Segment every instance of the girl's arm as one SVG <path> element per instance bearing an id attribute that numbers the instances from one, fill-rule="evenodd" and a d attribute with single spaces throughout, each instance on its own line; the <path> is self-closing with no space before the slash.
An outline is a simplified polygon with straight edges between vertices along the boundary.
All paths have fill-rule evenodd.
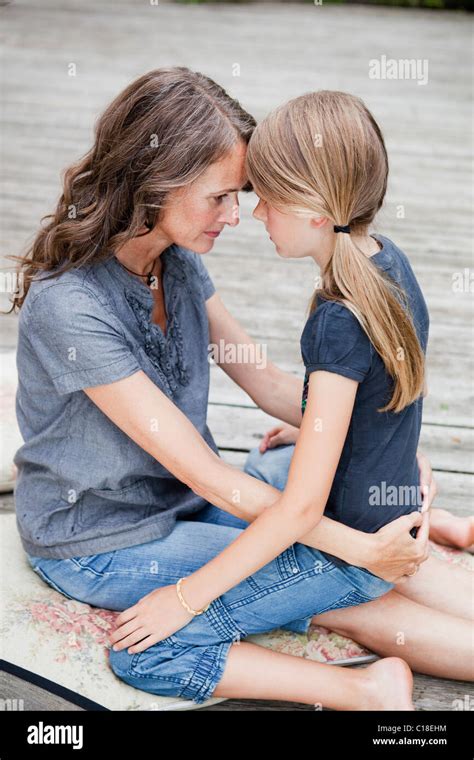
<path id="1" fill-rule="evenodd" d="M 182 585 L 184 596 L 188 604 L 195 609 L 200 609 L 262 567 L 303 536 L 320 522 L 329 495 L 348 429 L 358 385 L 356 381 L 331 372 L 315 371 L 310 374 L 307 404 L 291 463 L 285 489 L 271 509 L 266 510 L 228 546 L 217 556 L 186 578 Z"/>
<path id="2" fill-rule="evenodd" d="M 239 470 L 224 462 L 208 445 L 190 421 L 150 379 L 142 370 L 112 383 L 87 388 L 83 390 L 101 410 L 110 419 L 134 441 L 195 492 L 222 509 L 243 519 L 252 522 L 269 507 L 276 503 L 282 493 L 270 485 Z M 323 516 L 318 525 L 299 538 L 300 542 L 337 556 L 350 564 L 363 567 L 390 581 L 398 580 L 413 568 L 413 562 L 419 562 L 425 548 L 419 532 L 416 542 L 408 533 L 416 523 L 405 524 L 409 517 L 404 516 L 391 523 L 391 531 L 387 531 L 387 526 L 373 535 L 360 532 Z"/>
<path id="3" fill-rule="evenodd" d="M 313 528 L 321 519 L 347 431 L 357 386 L 356 382 L 331 373 L 313 372 L 310 383 L 312 403 L 307 407 L 284 494 L 276 493 L 279 498 L 275 500 L 275 489 L 226 464 L 213 452 L 188 419 L 151 381 L 141 370 L 130 376 L 111 384 L 84 389 L 93 402 L 134 441 L 158 460 L 180 480 L 211 503 L 238 515 L 242 504 L 252 503 L 251 511 L 259 514 L 237 540 L 215 559 L 183 582 L 189 595 L 188 605 L 203 606 L 264 565 Z M 321 428 L 313 429 L 315 417 L 321 418 Z M 341 555 L 340 548 L 332 547 L 337 554 Z M 271 509 L 264 508 L 273 502 Z"/>

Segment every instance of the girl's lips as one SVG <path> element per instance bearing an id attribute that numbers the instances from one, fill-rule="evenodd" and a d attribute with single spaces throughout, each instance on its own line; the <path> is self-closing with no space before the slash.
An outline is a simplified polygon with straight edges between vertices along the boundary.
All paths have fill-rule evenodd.
<path id="1" fill-rule="evenodd" d="M 205 234 L 211 237 L 215 238 L 219 236 L 220 235 L 220 231 L 216 232 L 210 231 L 205 231 Z"/>

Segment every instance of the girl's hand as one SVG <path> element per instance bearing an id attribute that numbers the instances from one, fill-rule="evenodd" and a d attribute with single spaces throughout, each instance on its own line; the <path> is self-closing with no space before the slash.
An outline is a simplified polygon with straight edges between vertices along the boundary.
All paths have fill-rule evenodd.
<path id="1" fill-rule="evenodd" d="M 423 514 L 416 512 L 402 516 L 384 526 L 371 536 L 372 548 L 363 566 L 378 577 L 393 583 L 405 582 L 408 576 L 414 573 L 417 567 L 428 558 L 429 554 L 428 536 L 429 532 L 429 510 Z M 415 527 L 419 527 L 416 539 L 410 535 L 410 530 Z"/>
<path id="2" fill-rule="evenodd" d="M 176 585 L 170 585 L 156 589 L 139 600 L 136 604 L 122 612 L 116 619 L 117 627 L 110 637 L 110 642 L 116 652 L 129 647 L 128 653 L 141 652 L 187 625 L 195 616 L 185 610 L 178 597 Z"/>
<path id="3" fill-rule="evenodd" d="M 434 499 L 437 493 L 437 485 L 433 475 L 429 459 L 425 455 L 420 452 L 417 452 L 417 460 L 419 468 L 420 478 L 420 486 L 423 497 L 423 503 L 421 512 L 424 512 L 431 508 Z"/>
<path id="4" fill-rule="evenodd" d="M 272 448 L 280 445 L 296 443 L 299 432 L 299 428 L 293 426 L 286 423 L 282 423 L 267 432 L 260 443 L 259 448 L 260 453 L 264 453 L 267 448 Z"/>

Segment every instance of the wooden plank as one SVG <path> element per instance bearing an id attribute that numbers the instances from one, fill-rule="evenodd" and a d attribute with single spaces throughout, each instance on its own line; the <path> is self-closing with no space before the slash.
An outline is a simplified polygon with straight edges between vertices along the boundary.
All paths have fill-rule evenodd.
<path id="1" fill-rule="evenodd" d="M 257 445 L 265 432 L 280 422 L 276 419 L 257 408 L 245 407 L 233 407 L 209 404 L 208 423 L 219 448 L 249 450 Z M 434 468 L 444 471 L 470 474 L 474 473 L 474 459 L 473 455 L 474 441 L 474 434 L 471 428 L 449 427 L 423 424 L 420 439 L 420 448 L 427 454 Z"/>
<path id="2" fill-rule="evenodd" d="M 41 710 L 44 711 L 83 711 L 83 708 L 71 702 L 38 686 L 11 674 L 0 670 L 0 699 L 6 699 L 18 700 L 17 704 L 20 704 L 25 711 Z"/>
<path id="3" fill-rule="evenodd" d="M 430 356 L 427 369 L 428 393 L 424 400 L 423 419 L 425 423 L 438 423 L 450 426 L 474 426 L 473 412 L 474 406 L 472 378 L 474 374 L 471 357 L 466 357 L 466 348 L 470 344 L 472 331 L 469 325 L 465 325 L 458 333 L 457 342 L 450 340 L 448 327 L 438 331 L 433 341 L 434 348 Z M 278 330 L 285 328 L 274 324 L 271 329 L 276 331 L 269 336 L 260 332 L 249 330 L 251 337 L 261 346 L 262 358 L 273 362 L 282 369 L 300 378 L 302 383 L 304 375 L 304 366 L 300 355 L 298 330 L 294 330 L 296 336 L 294 340 L 275 337 Z M 255 406 L 251 399 L 215 364 L 211 364 L 211 381 L 210 400 L 214 402 Z M 0 316 L 0 351 L 15 350 L 17 343 L 18 315 Z M 7 310 L 9 306 L 6 298 L 1 293 L 0 309 Z M 444 352 L 443 346 L 450 346 L 450 352 Z"/>
<path id="4" fill-rule="evenodd" d="M 474 478 L 470 475 L 461 475 L 454 473 L 443 472 L 434 470 L 434 476 L 438 487 L 438 491 L 433 507 L 443 508 L 459 516 L 470 516 L 473 514 L 474 492 Z"/>
<path id="5" fill-rule="evenodd" d="M 472 700 L 474 693 L 474 689 L 472 684 L 465 682 L 446 679 L 441 679 L 414 673 L 414 700 L 415 708 L 420 711 L 433 711 L 452 710 L 456 700 L 464 701 L 466 696 Z M 0 672 L 0 699 L 12 699 L 23 700 L 24 711 L 40 710 L 45 711 L 82 711 L 82 708 L 62 698 L 17 677 L 4 672 Z M 230 699 L 208 707 L 200 708 L 201 711 L 276 711 L 289 711 L 314 710 L 313 706 L 296 702 L 269 700 L 239 699 Z"/>
<path id="6" fill-rule="evenodd" d="M 429 365 L 427 374 L 428 394 L 424 399 L 423 408 L 423 423 L 428 424 L 440 424 L 448 426 L 473 426 L 473 412 L 474 407 L 473 386 L 469 379 L 473 376 L 465 361 L 460 362 L 463 370 L 456 370 L 456 359 L 438 357 L 437 366 Z M 211 370 L 210 401 L 216 403 L 249 406 L 255 408 L 255 404 L 244 391 L 231 380 L 221 368 L 213 363 Z M 296 376 L 303 382 L 304 368 L 301 358 L 295 357 L 292 362 L 281 356 L 280 341 L 272 339 L 267 342 L 268 349 L 260 348 L 262 352 L 266 350 L 267 360 L 272 360 L 283 370 Z M 458 377 L 460 371 L 468 373 Z M 470 339 L 466 338 L 466 346 Z"/>
<path id="7" fill-rule="evenodd" d="M 2 155 L 3 252 L 19 253 L 38 225 L 40 217 L 49 211 L 59 191 L 58 173 L 89 147 L 93 121 L 111 97 L 149 62 L 157 66 L 186 47 L 187 27 L 180 22 L 183 18 L 213 42 L 213 61 L 205 60 L 208 70 L 260 118 L 275 105 L 314 86 L 314 70 L 301 55 L 301 50 L 310 50 L 313 34 L 318 33 L 318 82 L 340 88 L 335 59 L 345 71 L 344 88 L 362 95 L 382 123 L 391 159 L 390 184 L 386 202 L 378 218 L 377 229 L 395 240 L 408 253 L 427 298 L 432 322 L 428 362 L 430 394 L 425 403 L 425 421 L 472 425 L 471 361 L 465 347 L 471 345 L 472 299 L 469 290 L 453 294 L 452 277 L 471 265 L 470 244 L 471 170 L 465 159 L 468 148 L 470 80 L 465 70 L 458 72 L 455 39 L 468 41 L 467 30 L 460 14 L 443 18 L 454 37 L 443 26 L 443 47 L 438 46 L 440 20 L 423 13 L 423 39 L 431 63 L 443 62 L 427 88 L 416 87 L 416 83 L 370 81 L 367 76 L 367 58 L 359 44 L 378 38 L 383 19 L 389 19 L 391 30 L 403 29 L 404 53 L 419 51 L 419 36 L 407 11 L 385 9 L 350 8 L 359 43 L 352 46 L 339 35 L 328 48 L 327 26 L 347 27 L 348 9 L 329 7 L 316 16 L 314 7 L 280 7 L 274 12 L 254 4 L 244 9 L 228 6 L 208 15 L 206 8 L 179 7 L 162 3 L 155 9 L 104 0 L 99 7 L 91 0 L 63 7 L 60 0 L 51 0 L 46 9 L 39 3 L 29 4 L 27 16 L 21 6 L 13 5 L 4 13 L 6 62 L 3 120 L 8 148 Z M 205 261 L 229 308 L 256 339 L 269 339 L 270 357 L 275 361 L 299 369 L 299 339 L 316 269 L 312 261 L 288 261 L 278 258 L 263 229 L 251 216 L 256 199 L 252 194 L 241 198 L 242 218 L 238 229 L 226 231 Z M 235 42 L 235 55 L 243 54 L 246 63 L 239 77 L 232 76 L 226 45 L 216 47 L 216 40 L 225 40 L 230 24 L 238 23 L 243 36 Z M 120 67 L 108 67 L 107 43 L 133 52 L 133 65 L 125 58 Z M 270 34 L 279 34 L 278 56 L 265 39 L 256 38 L 252 31 L 263 20 Z M 15 324 L 0 319 L 0 345 L 15 346 Z M 425 187 L 442 189 L 448 224 L 438 225 L 437 193 L 426 193 Z M 74 49 L 80 75 L 68 78 L 63 50 Z M 80 51 L 70 42 L 71 18 L 80 26 L 83 37 Z M 113 20 L 105 46 L 96 24 L 109 16 Z M 443 121 L 439 123 L 438 112 L 447 97 L 455 99 L 456 108 L 443 109 Z M 34 31 L 39 28 L 55 43 L 45 48 Z M 293 63 L 281 70 L 282 48 Z M 280 38 L 280 26 L 299 33 Z M 403 219 L 396 218 L 400 202 L 406 212 Z M 400 108 L 410 113 L 408 119 L 399 119 Z M 440 70 L 450 83 L 448 95 Z M 251 49 L 242 41 L 251 33 Z M 140 35 L 130 19 L 142 24 Z M 267 68 L 259 65 L 265 53 Z"/>

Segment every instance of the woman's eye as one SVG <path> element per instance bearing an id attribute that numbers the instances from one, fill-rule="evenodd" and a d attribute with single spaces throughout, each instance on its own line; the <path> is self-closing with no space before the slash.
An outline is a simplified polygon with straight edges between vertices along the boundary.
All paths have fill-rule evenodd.
<path id="1" fill-rule="evenodd" d="M 227 197 L 227 194 L 222 194 L 224 195 L 220 195 L 216 197 L 217 202 L 218 201 L 220 201 L 224 198 Z"/>

